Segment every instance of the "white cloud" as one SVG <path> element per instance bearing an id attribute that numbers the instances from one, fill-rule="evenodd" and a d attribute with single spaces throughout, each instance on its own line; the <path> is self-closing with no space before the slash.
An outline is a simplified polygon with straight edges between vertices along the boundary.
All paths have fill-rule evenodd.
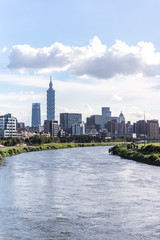
<path id="1" fill-rule="evenodd" d="M 82 113 L 83 119 L 84 120 L 91 115 L 96 114 L 101 114 L 101 107 L 107 106 L 111 108 L 112 114 L 114 116 L 118 116 L 121 110 L 124 114 L 127 120 L 136 121 L 142 118 L 143 112 L 146 111 L 146 117 L 148 113 L 148 119 L 155 118 L 160 119 L 160 113 L 159 108 L 160 96 L 159 91 L 155 90 L 160 78 L 154 78 L 156 77 L 145 78 L 140 74 L 135 76 L 125 77 L 126 76 L 114 78 L 107 81 L 103 80 L 100 81 L 96 80 L 88 82 L 71 80 L 69 81 L 60 81 L 56 79 L 53 79 L 53 85 L 56 92 L 56 119 L 59 120 L 59 114 L 63 112 L 77 112 Z M 13 113 L 13 115 L 17 117 L 19 121 L 26 121 L 31 119 L 31 114 L 32 102 L 40 102 L 41 104 L 42 116 L 44 120 L 46 117 L 46 90 L 48 89 L 49 79 L 42 76 L 11 75 L 10 75 L 0 75 L 0 83 L 1 87 L 0 92 L 0 112 L 3 114 L 9 112 Z M 18 92 L 14 92 L 3 93 L 2 87 L 6 88 L 10 84 L 18 86 Z M 12 88 L 16 91 L 16 88 Z M 38 86 L 39 88 L 34 88 Z"/>
<path id="2" fill-rule="evenodd" d="M 116 94 L 113 94 L 112 99 L 117 101 L 118 102 L 122 101 L 122 97 Z"/>
<path id="3" fill-rule="evenodd" d="M 65 46 L 62 44 L 57 42 L 49 47 L 39 48 L 34 48 L 27 45 L 18 45 L 13 47 L 10 53 L 10 62 L 7 67 L 11 70 L 14 70 L 22 72 L 27 72 L 31 71 L 40 73 L 44 72 L 61 71 L 65 71 L 70 68 L 71 74 L 80 77 L 91 77 L 99 79 L 105 79 L 112 78 L 116 76 L 124 76 L 135 75 L 140 73 L 145 76 L 155 75 L 157 74 L 156 70 L 160 65 L 160 52 L 156 52 L 153 43 L 149 42 L 140 42 L 135 46 L 130 46 L 123 42 L 118 39 L 114 45 L 107 49 L 107 46 L 102 44 L 98 37 L 94 37 L 90 42 L 88 46 L 79 47 L 73 46 Z"/>
<path id="4" fill-rule="evenodd" d="M 18 93 L 14 93 L 12 92 L 11 94 L 11 92 L 7 94 L 6 93 L 4 94 L 0 94 L 0 101 L 7 101 L 5 100 L 10 101 L 17 100 L 21 102 L 22 102 L 30 100 L 36 100 L 41 98 L 44 96 L 41 94 L 37 94 L 32 91 L 28 92 L 22 91 Z"/>
<path id="5" fill-rule="evenodd" d="M 1 50 L 2 53 L 4 53 L 8 50 L 7 47 L 3 47 Z"/>
<path id="6" fill-rule="evenodd" d="M 36 75 L 36 76 L 25 75 L 9 74 L 0 74 L 0 82 L 13 84 L 21 86 L 29 86 L 42 88 L 46 88 L 48 85 L 48 81 L 49 83 L 48 77 L 46 78 L 43 76 Z"/>
<path id="7" fill-rule="evenodd" d="M 10 63 L 8 66 L 9 69 L 14 70 L 18 70 L 21 72 L 30 71 L 43 72 L 58 71 L 62 71 L 67 70 L 71 63 L 70 57 L 72 53 L 72 52 L 71 48 L 63 45 L 59 43 L 55 43 L 50 47 L 39 48 L 37 49 L 33 48 L 28 45 L 18 45 L 13 47 L 10 54 Z"/>

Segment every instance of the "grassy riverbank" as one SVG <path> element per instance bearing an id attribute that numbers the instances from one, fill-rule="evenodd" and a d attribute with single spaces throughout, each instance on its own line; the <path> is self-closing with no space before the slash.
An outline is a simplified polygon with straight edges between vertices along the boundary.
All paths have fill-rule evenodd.
<path id="1" fill-rule="evenodd" d="M 111 146 L 119 144 L 118 142 L 113 142 L 115 143 L 109 142 L 110 143 L 102 142 L 100 143 L 52 143 L 40 145 L 32 146 L 27 146 L 19 147 L 13 146 L 15 147 L 9 147 L 1 148 L 0 151 L 0 162 L 2 161 L 4 157 L 12 156 L 15 155 L 28 152 L 39 151 L 49 150 L 58 149 L 69 148 L 82 147 L 99 146 Z"/>
<path id="2" fill-rule="evenodd" d="M 144 163 L 157 166 L 160 166 L 160 144 L 149 144 L 145 146 L 139 145 L 141 146 L 136 145 L 131 143 L 132 144 L 125 144 L 117 145 L 113 147 L 109 150 L 111 154 L 120 156 L 121 157 L 126 159 L 135 160 L 135 161 Z"/>

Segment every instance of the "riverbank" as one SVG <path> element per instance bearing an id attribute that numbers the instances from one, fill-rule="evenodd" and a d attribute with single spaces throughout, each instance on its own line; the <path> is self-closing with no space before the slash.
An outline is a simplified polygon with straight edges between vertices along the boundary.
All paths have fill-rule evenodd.
<path id="1" fill-rule="evenodd" d="M 136 145 L 131 143 L 132 144 L 125 144 L 117 145 L 111 148 L 109 151 L 111 154 L 120 156 L 121 157 L 126 159 L 133 160 L 139 162 L 145 163 L 151 165 L 160 166 L 160 145 L 153 144 L 149 144 L 145 146 L 139 145 L 141 146 Z"/>
<path id="2" fill-rule="evenodd" d="M 69 148 L 82 147 L 99 146 L 111 146 L 119 144 L 118 142 L 114 142 L 105 143 L 107 142 L 102 142 L 100 143 L 52 143 L 40 145 L 35 146 L 31 146 L 15 147 L 17 146 L 11 147 L 6 147 L 2 149 L 0 149 L 0 162 L 2 162 L 3 158 L 23 153 L 31 152 L 36 151 L 40 151 L 49 150 L 58 149 Z"/>

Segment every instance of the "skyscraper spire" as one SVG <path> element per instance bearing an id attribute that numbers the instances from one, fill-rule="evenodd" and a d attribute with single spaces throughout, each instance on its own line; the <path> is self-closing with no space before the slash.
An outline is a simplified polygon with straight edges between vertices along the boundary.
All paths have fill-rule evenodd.
<path id="1" fill-rule="evenodd" d="M 47 120 L 55 120 L 55 90 L 53 88 L 52 79 L 51 75 L 50 78 L 49 89 L 47 91 Z"/>
<path id="2" fill-rule="evenodd" d="M 53 86 L 52 81 L 52 76 L 50 76 L 50 81 L 49 86 L 50 90 Z"/>

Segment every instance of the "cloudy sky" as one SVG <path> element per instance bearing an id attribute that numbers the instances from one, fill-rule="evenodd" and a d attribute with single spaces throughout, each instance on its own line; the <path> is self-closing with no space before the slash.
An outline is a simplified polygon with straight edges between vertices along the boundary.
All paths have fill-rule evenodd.
<path id="1" fill-rule="evenodd" d="M 160 4 L 159 0 L 83 0 L 13 0 L 0 0 L 0 113 L 3 114 L 10 112 L 20 120 L 30 125 L 32 102 L 41 102 L 42 120 L 46 119 L 46 91 L 48 87 L 50 75 L 52 76 L 54 88 L 56 91 L 56 119 L 59 120 L 59 113 L 64 112 L 75 112 L 82 113 L 84 121 L 88 115 L 101 114 L 101 107 L 110 107 L 113 116 L 117 116 L 122 111 L 127 120 L 136 121 L 143 118 L 145 113 L 147 119 L 160 119 L 160 33 L 159 28 L 160 16 L 159 12 Z"/>

